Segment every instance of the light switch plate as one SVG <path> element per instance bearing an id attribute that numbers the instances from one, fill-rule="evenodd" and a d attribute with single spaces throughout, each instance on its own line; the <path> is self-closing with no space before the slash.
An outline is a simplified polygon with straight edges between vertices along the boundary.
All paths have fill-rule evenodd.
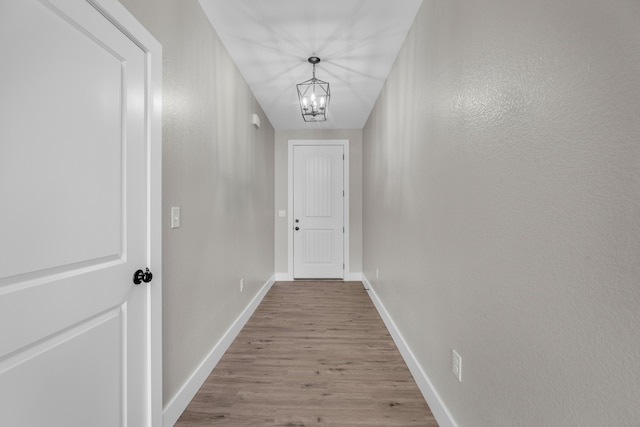
<path id="1" fill-rule="evenodd" d="M 462 377 L 461 373 L 462 369 L 462 362 L 460 354 L 454 349 L 452 351 L 452 371 L 453 375 L 457 378 L 459 382 L 462 382 Z"/>
<path id="2" fill-rule="evenodd" d="M 286 210 L 279 210 L 278 212 L 278 216 L 281 218 L 285 218 L 286 216 Z"/>
<path id="3" fill-rule="evenodd" d="M 171 228 L 179 228 L 181 220 L 180 215 L 180 207 L 171 207 Z"/>

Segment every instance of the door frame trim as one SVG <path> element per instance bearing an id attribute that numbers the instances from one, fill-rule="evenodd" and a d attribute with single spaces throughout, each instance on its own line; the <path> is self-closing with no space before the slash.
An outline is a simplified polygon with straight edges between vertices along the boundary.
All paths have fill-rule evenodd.
<path id="1" fill-rule="evenodd" d="M 153 282 L 146 286 L 147 298 L 147 328 L 146 357 L 147 361 L 146 384 L 146 401 L 139 404 L 145 406 L 146 420 L 146 427 L 163 425 L 162 366 L 162 203 L 162 52 L 162 46 L 140 22 L 117 0 L 85 0 L 99 11 L 145 53 L 145 127 L 147 186 L 146 192 L 147 222 L 146 244 L 147 248 L 147 266 L 153 273 Z"/>
<path id="2" fill-rule="evenodd" d="M 350 246 L 349 239 L 350 232 L 349 223 L 349 205 L 350 197 L 349 174 L 349 139 L 310 139 L 306 140 L 298 139 L 289 139 L 288 144 L 288 209 L 287 222 L 288 256 L 286 280 L 294 280 L 293 275 L 293 208 L 293 154 L 294 146 L 342 146 L 344 155 L 343 170 L 344 177 L 343 182 L 344 189 L 343 218 L 344 227 L 343 250 L 343 255 L 344 269 L 343 280 L 347 280 L 350 276 L 349 251 Z"/>

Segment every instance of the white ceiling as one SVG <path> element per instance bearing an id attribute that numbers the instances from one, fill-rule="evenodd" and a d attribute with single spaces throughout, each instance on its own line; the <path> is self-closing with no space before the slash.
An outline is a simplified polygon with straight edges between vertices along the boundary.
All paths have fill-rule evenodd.
<path id="1" fill-rule="evenodd" d="M 423 0 L 324 0 L 315 2 L 300 0 L 199 0 L 205 13 L 275 129 L 358 129 L 363 128 L 401 46 Z M 316 77 L 330 83 L 332 97 L 326 122 L 307 123 L 303 121 L 297 99 L 296 84 L 312 78 L 312 66 L 306 61 L 309 56 L 319 56 L 322 62 L 316 66 Z"/>

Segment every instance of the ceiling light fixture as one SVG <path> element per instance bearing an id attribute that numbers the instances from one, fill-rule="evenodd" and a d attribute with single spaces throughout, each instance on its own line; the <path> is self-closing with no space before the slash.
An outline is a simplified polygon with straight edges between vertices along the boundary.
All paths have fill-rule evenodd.
<path id="1" fill-rule="evenodd" d="M 297 85 L 297 90 L 302 116 L 305 122 L 318 122 L 327 120 L 327 113 L 330 97 L 330 92 L 329 83 L 320 80 L 315 77 L 315 70 L 316 66 L 321 60 L 317 57 L 313 56 L 307 59 L 313 66 L 313 76 L 312 78 Z"/>

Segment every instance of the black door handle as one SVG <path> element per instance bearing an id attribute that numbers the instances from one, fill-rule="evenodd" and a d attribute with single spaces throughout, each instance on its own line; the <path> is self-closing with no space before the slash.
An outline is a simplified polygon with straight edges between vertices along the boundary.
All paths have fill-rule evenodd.
<path id="1" fill-rule="evenodd" d="M 135 272 L 133 278 L 133 282 L 136 286 L 143 282 L 148 283 L 152 280 L 153 276 L 149 269 L 147 267 L 144 271 L 140 269 Z"/>

